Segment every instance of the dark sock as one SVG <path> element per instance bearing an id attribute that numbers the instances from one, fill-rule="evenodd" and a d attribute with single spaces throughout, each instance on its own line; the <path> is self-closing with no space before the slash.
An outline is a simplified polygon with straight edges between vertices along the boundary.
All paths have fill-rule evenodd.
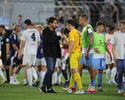
<path id="1" fill-rule="evenodd" d="M 66 81 L 67 79 L 68 81 L 68 78 L 66 70 L 62 70 L 62 73 Z"/>
<path id="2" fill-rule="evenodd" d="M 9 73 L 9 69 L 4 68 L 6 69 L 6 76 L 8 83 L 10 80 Z"/>

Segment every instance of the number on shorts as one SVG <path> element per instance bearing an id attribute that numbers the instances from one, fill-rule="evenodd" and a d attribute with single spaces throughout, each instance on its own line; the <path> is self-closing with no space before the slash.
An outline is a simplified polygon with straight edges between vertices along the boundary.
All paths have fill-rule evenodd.
<path id="1" fill-rule="evenodd" d="M 31 37 L 33 40 L 34 42 L 36 40 L 35 33 L 33 33 Z"/>

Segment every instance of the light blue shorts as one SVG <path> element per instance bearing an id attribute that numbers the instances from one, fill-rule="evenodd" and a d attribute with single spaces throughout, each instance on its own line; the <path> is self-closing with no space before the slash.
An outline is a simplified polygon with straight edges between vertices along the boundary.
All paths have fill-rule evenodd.
<path id="1" fill-rule="evenodd" d="M 90 53 L 89 55 L 89 59 L 87 61 L 85 58 L 86 53 L 82 53 L 82 58 L 81 56 L 80 64 L 85 64 L 85 66 L 93 66 L 93 53 Z"/>
<path id="2" fill-rule="evenodd" d="M 93 63 L 94 61 L 94 69 L 103 70 L 107 69 L 106 68 L 106 59 L 104 58 L 94 58 Z"/>

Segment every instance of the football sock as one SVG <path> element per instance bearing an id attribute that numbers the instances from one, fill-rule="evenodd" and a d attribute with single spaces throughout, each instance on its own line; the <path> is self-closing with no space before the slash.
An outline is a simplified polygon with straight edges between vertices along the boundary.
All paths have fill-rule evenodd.
<path id="1" fill-rule="evenodd" d="M 71 74 L 70 80 L 70 84 L 69 88 L 72 89 L 75 79 L 74 74 Z"/>
<path id="2" fill-rule="evenodd" d="M 10 80 L 12 83 L 13 79 L 13 76 L 10 76 Z"/>
<path id="3" fill-rule="evenodd" d="M 53 72 L 52 77 L 52 83 L 54 86 L 55 82 L 55 77 Z"/>
<path id="4" fill-rule="evenodd" d="M 43 71 L 39 72 L 39 74 L 41 82 L 42 83 L 45 75 L 46 73 L 46 71 Z"/>
<path id="5" fill-rule="evenodd" d="M 79 88 L 79 90 L 82 90 L 83 89 L 81 79 L 80 74 L 78 72 L 74 74 L 75 79 Z"/>
<path id="6" fill-rule="evenodd" d="M 31 68 L 28 68 L 27 71 L 27 76 L 29 81 L 29 85 L 32 85 L 32 72 Z"/>
<path id="7" fill-rule="evenodd" d="M 73 87 L 76 88 L 77 84 L 75 80 Z"/>
<path id="8" fill-rule="evenodd" d="M 6 76 L 8 83 L 10 80 L 9 71 L 10 70 L 5 68 L 6 72 Z"/>
<path id="9" fill-rule="evenodd" d="M 112 71 L 111 72 L 111 80 L 114 81 L 116 73 L 116 67 L 113 67 Z"/>
<path id="10" fill-rule="evenodd" d="M 26 78 L 25 80 L 24 78 L 24 84 L 28 83 L 27 82 Z"/>
<path id="11" fill-rule="evenodd" d="M 95 79 L 91 79 L 91 86 L 95 86 Z"/>
<path id="12" fill-rule="evenodd" d="M 5 78 L 1 69 L 0 67 L 0 75 L 2 79 L 6 79 Z"/>
<path id="13" fill-rule="evenodd" d="M 57 83 L 61 83 L 61 72 L 62 72 L 60 68 L 58 68 L 57 73 Z"/>
<path id="14" fill-rule="evenodd" d="M 54 83 L 57 83 L 57 72 L 52 73 L 54 74 L 54 80 L 55 78 Z"/>
<path id="15" fill-rule="evenodd" d="M 65 81 L 68 80 L 68 76 L 66 70 L 62 70 L 62 73 L 65 79 Z"/>
<path id="16" fill-rule="evenodd" d="M 107 80 L 107 82 L 110 82 L 110 78 L 111 70 L 109 67 L 106 72 Z"/>
<path id="17" fill-rule="evenodd" d="M 13 77 L 13 79 L 16 79 L 17 75 L 18 74 L 14 74 Z"/>
<path id="18" fill-rule="evenodd" d="M 98 87 L 101 87 L 102 81 L 102 74 L 98 74 L 98 80 L 97 78 L 98 82 Z"/>
<path id="19" fill-rule="evenodd" d="M 31 67 L 32 73 L 33 77 L 34 75 L 35 81 L 39 78 L 38 77 L 36 71 L 34 67 Z"/>

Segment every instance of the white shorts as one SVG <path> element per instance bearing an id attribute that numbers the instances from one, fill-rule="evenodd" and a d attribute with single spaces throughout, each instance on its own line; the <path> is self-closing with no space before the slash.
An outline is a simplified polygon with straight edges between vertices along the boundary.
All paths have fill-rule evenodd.
<path id="1" fill-rule="evenodd" d="M 26 54 L 24 54 L 23 57 L 23 65 L 26 65 L 31 66 L 31 65 L 35 66 L 36 59 L 36 55 Z"/>
<path id="2" fill-rule="evenodd" d="M 55 67 L 60 67 L 61 65 L 61 60 L 58 58 L 57 57 Z"/>
<path id="3" fill-rule="evenodd" d="M 46 62 L 44 58 L 39 59 L 41 58 L 36 58 L 36 66 L 45 65 L 46 65 Z"/>
<path id="4" fill-rule="evenodd" d="M 111 64 L 115 63 L 113 56 L 112 54 L 112 61 L 110 61 L 110 56 L 108 55 L 106 55 L 106 64 Z"/>

